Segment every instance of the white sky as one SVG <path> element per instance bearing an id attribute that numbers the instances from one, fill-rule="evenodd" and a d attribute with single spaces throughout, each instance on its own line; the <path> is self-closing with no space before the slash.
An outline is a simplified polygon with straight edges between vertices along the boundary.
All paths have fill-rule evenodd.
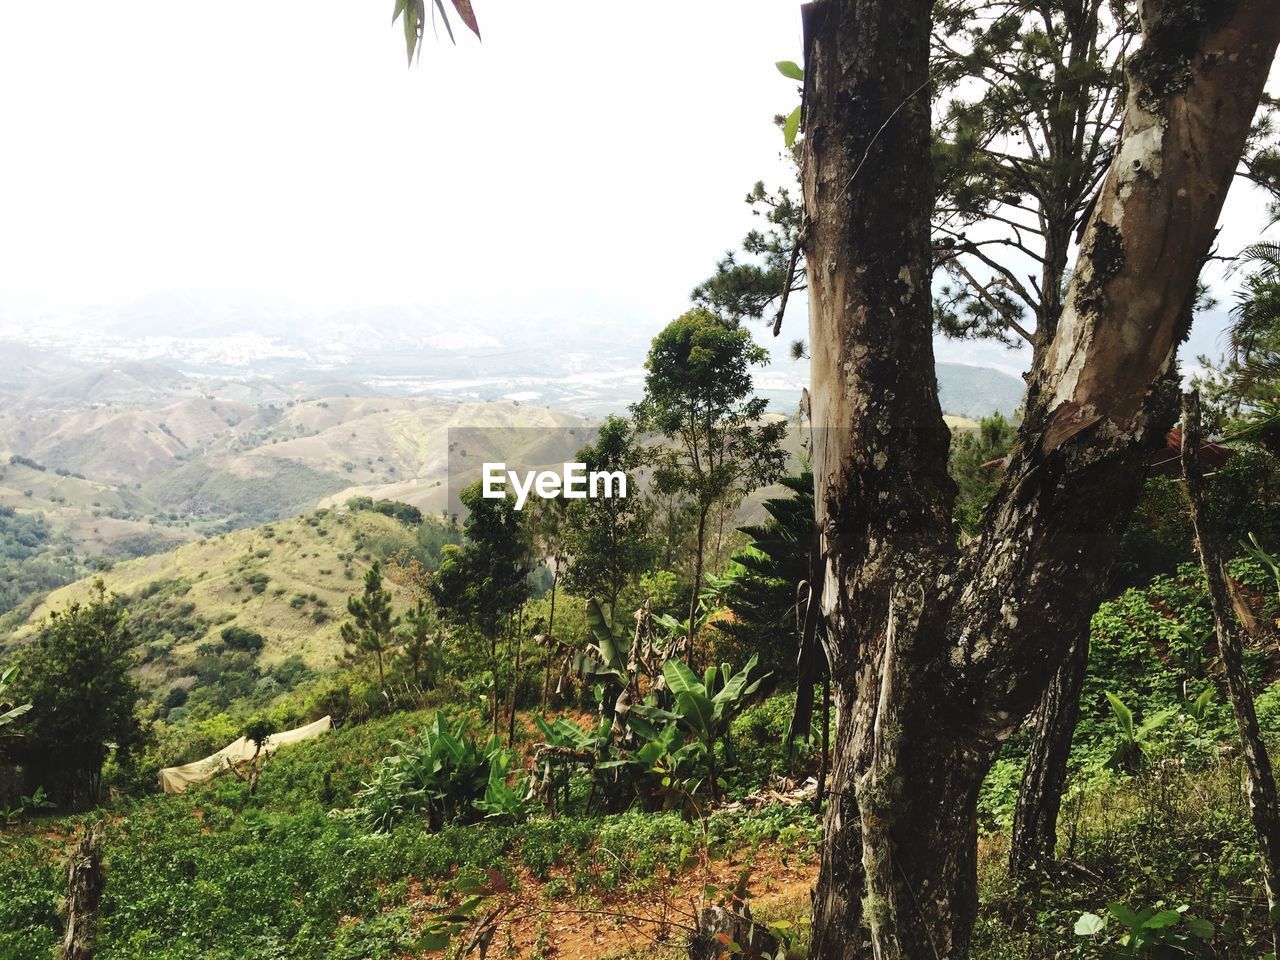
<path id="1" fill-rule="evenodd" d="M 744 195 L 755 180 L 781 178 L 781 136 L 770 120 L 796 103 L 796 85 L 777 74 L 773 62 L 799 56 L 798 6 L 795 0 L 662 0 L 641 5 L 597 0 L 476 0 L 483 45 L 454 20 L 458 46 L 428 36 L 419 66 L 406 69 L 403 33 L 390 23 L 392 0 L 220 0 L 212 5 L 153 0 L 0 1 L 0 307 L 35 308 L 126 300 L 166 289 L 224 289 L 326 306 L 383 303 L 586 302 L 671 317 L 687 306 L 687 293 L 749 224 Z"/>
<path id="2" fill-rule="evenodd" d="M 800 59 L 798 0 L 652 0 L 644 5 L 606 0 L 475 0 L 485 40 L 478 44 L 455 19 L 458 46 L 428 36 L 419 66 L 406 69 L 402 31 L 390 23 L 392 0 L 225 0 L 209 5 L 156 0 L 0 0 L 0 320 L 183 290 L 223 291 L 321 308 L 408 303 L 489 316 L 530 310 L 659 327 L 688 306 L 687 293 L 752 221 L 742 197 L 754 181 L 786 182 L 780 137 L 770 118 L 797 103 L 796 85 L 775 72 L 776 59 Z M 1263 204 L 1235 191 L 1219 246 L 1226 253 L 1255 238 Z M 1019 364 L 997 347 L 948 346 L 942 358 Z M 787 327 L 793 337 L 805 327 L 800 303 Z"/>

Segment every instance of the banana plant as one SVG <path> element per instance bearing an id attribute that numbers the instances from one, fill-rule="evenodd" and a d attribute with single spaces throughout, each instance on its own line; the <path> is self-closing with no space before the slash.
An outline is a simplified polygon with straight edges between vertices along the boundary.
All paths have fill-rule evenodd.
<path id="1" fill-rule="evenodd" d="M 709 667 L 701 679 L 681 660 L 669 660 L 662 666 L 667 687 L 675 697 L 671 710 L 640 704 L 636 710 L 644 719 L 675 724 L 700 745 L 705 752 L 708 769 L 708 783 L 713 799 L 719 796 L 720 783 L 718 777 L 715 744 L 726 738 L 733 720 L 743 709 L 768 675 L 752 676 L 758 664 L 758 655 L 753 655 L 744 668 L 735 673 L 729 664 Z"/>
<path id="2" fill-rule="evenodd" d="M 701 740 L 695 739 L 687 742 L 678 722 L 670 722 L 635 752 L 633 761 L 650 780 L 650 800 L 655 796 L 661 799 L 660 807 L 664 812 L 690 806 L 692 798 L 698 791 L 705 773 L 704 762 L 707 751 Z M 710 774 L 714 776 L 714 765 Z"/>
<path id="3" fill-rule="evenodd" d="M 31 710 L 32 704 L 14 705 L 6 700 L 6 693 L 18 675 L 20 668 L 12 666 L 0 671 L 0 712 L 0 729 L 14 722 L 20 717 Z"/>
<path id="4" fill-rule="evenodd" d="M 661 632 L 666 642 L 666 650 L 669 656 L 677 658 L 688 655 L 687 645 L 688 637 L 696 635 L 711 618 L 724 607 L 724 597 L 734 580 L 733 576 L 720 577 L 709 573 L 704 573 L 704 582 L 699 592 L 697 608 L 691 630 L 688 616 L 683 619 L 667 614 L 652 616 L 652 622 Z"/>
<path id="5" fill-rule="evenodd" d="M 602 681 L 612 681 L 625 687 L 628 682 L 628 660 L 622 624 L 610 625 L 599 602 L 593 598 L 586 601 L 586 620 L 591 637 L 584 650 L 577 655 L 575 666 L 584 676 Z"/>
<path id="6" fill-rule="evenodd" d="M 636 612 L 634 634 L 629 645 L 622 624 L 610 625 L 599 602 L 593 598 L 586 602 L 586 619 L 592 638 L 576 659 L 575 666 L 583 676 L 594 679 L 618 691 L 613 705 L 611 735 L 614 740 L 627 736 L 633 706 L 640 700 L 640 678 L 657 676 L 660 656 L 654 644 L 647 603 Z"/>
<path id="7" fill-rule="evenodd" d="M 1248 543 L 1242 541 L 1241 545 L 1247 555 L 1264 566 L 1271 575 L 1275 585 L 1277 597 L 1280 598 L 1280 559 L 1266 551 L 1259 542 L 1255 534 L 1251 533 L 1248 536 Z"/>
<path id="8" fill-rule="evenodd" d="M 1105 694 L 1111 709 L 1118 737 L 1118 743 L 1106 765 L 1113 769 L 1135 774 L 1146 765 L 1149 744 L 1153 733 L 1162 726 L 1177 712 L 1177 708 L 1172 707 L 1150 713 L 1141 724 L 1135 722 L 1133 712 L 1119 697 L 1109 691 Z"/>
<path id="9" fill-rule="evenodd" d="M 612 725 L 609 719 L 603 717 L 594 732 L 589 732 L 563 717 L 557 717 L 552 723 L 541 717 L 535 717 L 534 722 L 543 736 L 543 742 L 535 751 L 532 764 L 533 772 L 529 782 L 529 798 L 539 797 L 550 812 L 554 815 L 558 803 L 568 804 L 569 784 L 574 773 L 584 768 L 594 771 L 618 765 L 612 763 L 609 758 Z"/>
<path id="10" fill-rule="evenodd" d="M 518 782 L 513 786 L 507 785 L 513 762 L 513 754 L 500 748 L 491 754 L 489 770 L 484 795 L 473 802 L 474 807 L 488 819 L 498 819 L 515 820 L 519 819 L 524 810 L 527 794 L 526 784 Z"/>
<path id="11" fill-rule="evenodd" d="M 431 724 L 411 741 L 391 741 L 397 752 L 379 762 L 374 779 L 363 787 L 356 797 L 355 819 L 374 832 L 387 832 L 408 813 L 424 812 L 433 831 L 451 822 L 474 820 L 476 812 L 486 816 L 517 815 L 519 792 L 505 785 L 513 757 L 503 748 L 497 735 L 482 743 L 470 736 L 468 719 L 461 717 L 451 726 L 439 712 Z"/>

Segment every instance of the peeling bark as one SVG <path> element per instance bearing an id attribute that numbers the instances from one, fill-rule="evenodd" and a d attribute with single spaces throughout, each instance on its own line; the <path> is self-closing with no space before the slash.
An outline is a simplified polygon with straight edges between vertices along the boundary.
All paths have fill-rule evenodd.
<path id="1" fill-rule="evenodd" d="M 822 0 L 804 7 L 806 49 L 804 183 L 810 324 L 816 518 L 825 562 L 822 601 L 838 724 L 823 856 L 815 897 L 812 958 L 911 960 L 966 957 L 976 910 L 976 800 L 996 752 L 1036 704 L 1097 606 L 1121 530 L 1139 493 L 1149 446 L 1159 440 L 1180 326 L 1280 37 L 1273 0 L 1239 0 L 1167 37 L 1168 4 L 1147 2 L 1147 65 L 1168 54 L 1186 65 L 1187 83 L 1152 85 L 1149 73 L 1132 74 L 1121 143 L 1092 213 L 1060 321 L 1032 376 L 1019 440 L 979 538 L 960 553 L 951 526 L 954 488 L 946 472 L 948 438 L 934 382 L 929 284 L 929 0 Z"/>
<path id="2" fill-rule="evenodd" d="M 1199 395 L 1192 391 L 1183 398 L 1182 462 L 1184 477 L 1184 491 L 1196 537 L 1197 550 L 1206 579 L 1220 657 L 1223 664 L 1226 683 L 1242 746 L 1251 819 L 1257 836 L 1265 888 L 1272 917 L 1272 950 L 1280 949 L 1280 927 L 1275 918 L 1280 882 L 1280 813 L 1272 764 L 1257 719 L 1253 695 L 1245 672 L 1243 628 L 1234 610 L 1232 583 L 1226 567 L 1226 555 L 1215 531 L 1207 520 L 1205 506 L 1206 499 L 1198 459 L 1201 435 Z"/>

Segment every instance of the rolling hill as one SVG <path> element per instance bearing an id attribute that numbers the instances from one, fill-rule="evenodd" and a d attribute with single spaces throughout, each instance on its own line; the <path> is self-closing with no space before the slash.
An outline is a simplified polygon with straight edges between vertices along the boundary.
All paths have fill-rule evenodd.
<path id="1" fill-rule="evenodd" d="M 353 495 L 393 496 L 435 512 L 445 506 L 450 431 L 471 430 L 477 438 L 493 430 L 510 438 L 528 433 L 516 446 L 543 445 L 546 462 L 564 461 L 581 445 L 585 418 L 509 401 L 486 403 L 450 403 L 421 398 L 335 397 L 256 404 L 189 395 L 158 404 L 130 405 L 74 402 L 64 408 L 53 402 L 0 415 L 0 457 L 18 456 L 58 473 L 79 475 L 104 488 L 130 491 L 136 514 L 175 515 L 195 524 L 223 523 L 228 528 L 257 524 L 307 511 L 321 502 L 341 503 Z"/>
<path id="2" fill-rule="evenodd" d="M 244 529 L 189 543 L 167 552 L 115 564 L 110 569 L 52 591 L 7 638 L 8 647 L 21 645 L 49 613 L 88 598 L 97 579 L 124 600 L 140 661 L 136 672 L 151 698 L 158 704 L 186 702 L 201 690 L 220 707 L 253 691 L 248 688 L 285 672 L 293 679 L 332 668 L 342 648 L 339 632 L 347 598 L 361 589 L 364 574 L 373 561 L 419 548 L 418 530 L 379 513 L 327 509 L 257 528 Z M 385 582 L 401 609 L 409 604 L 408 590 L 389 576 Z M 258 638 L 249 649 L 223 638 L 228 627 Z"/>

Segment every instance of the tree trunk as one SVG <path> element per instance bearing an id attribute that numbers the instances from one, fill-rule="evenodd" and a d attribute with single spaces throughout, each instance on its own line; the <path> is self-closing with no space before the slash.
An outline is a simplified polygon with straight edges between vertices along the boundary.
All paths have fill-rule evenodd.
<path id="1" fill-rule="evenodd" d="M 516 728 L 516 718 L 519 690 L 520 675 L 522 667 L 523 641 L 522 633 L 523 628 L 524 605 L 520 609 L 515 635 L 514 672 L 511 688 L 510 709 L 508 735 L 508 747 L 513 747 Z"/>
<path id="2" fill-rule="evenodd" d="M 1009 876 L 1019 882 L 1033 881 L 1054 858 L 1057 839 L 1057 825 L 1073 739 L 1079 716 L 1079 700 L 1088 665 L 1089 637 L 1087 632 L 1072 645 L 1066 660 L 1059 666 L 1033 715 L 1034 731 L 1017 797 L 1011 838 Z"/>
<path id="3" fill-rule="evenodd" d="M 551 667 L 554 643 L 554 623 L 560 561 L 557 556 L 554 560 L 553 581 L 550 594 L 550 606 L 547 631 L 548 641 L 546 645 L 544 683 L 542 701 L 544 712 L 549 702 Z"/>
<path id="4" fill-rule="evenodd" d="M 695 622 L 701 586 L 705 530 L 708 508 L 701 505 L 697 530 L 693 587 L 690 605 L 686 641 L 687 654 L 690 662 L 690 667 L 696 671 L 696 659 L 693 641 L 695 630 Z"/>
<path id="5" fill-rule="evenodd" d="M 1273 950 L 1280 949 L 1280 925 L 1276 917 L 1277 895 L 1280 891 L 1280 809 L 1271 761 L 1258 724 L 1253 695 L 1245 672 L 1243 631 L 1233 609 L 1231 582 L 1226 566 L 1227 555 L 1206 516 L 1204 489 L 1198 461 L 1201 432 L 1199 395 L 1193 391 L 1183 397 L 1182 464 L 1185 482 L 1184 490 L 1196 538 L 1197 549 L 1207 583 L 1219 652 L 1224 668 L 1226 683 L 1242 745 L 1251 819 L 1257 835 L 1264 882 L 1272 919 Z"/>
<path id="6" fill-rule="evenodd" d="M 91 960 L 96 952 L 100 904 L 107 879 L 102 857 L 101 839 L 102 823 L 89 827 L 71 857 L 68 868 L 67 924 L 60 955 L 62 960 Z"/>
<path id="7" fill-rule="evenodd" d="M 491 721 L 493 734 L 497 735 L 500 728 L 500 705 L 502 701 L 500 695 L 499 672 L 499 662 L 497 656 L 497 649 L 498 639 L 496 629 L 490 638 L 490 657 L 492 684 L 490 696 Z"/>
<path id="8" fill-rule="evenodd" d="M 828 674 L 824 651 L 819 641 L 818 631 L 822 604 L 820 593 L 823 575 L 823 565 L 818 538 L 815 534 L 810 549 L 808 580 L 801 583 L 797 589 L 797 604 L 804 597 L 798 633 L 796 704 L 786 735 L 786 746 L 789 753 L 798 738 L 803 737 L 807 742 L 811 740 L 812 717 L 815 686 L 820 680 L 825 683 Z"/>
<path id="9" fill-rule="evenodd" d="M 816 521 L 825 559 L 823 601 L 837 721 L 823 858 L 815 894 L 812 957 L 917 960 L 967 957 L 976 909 L 976 801 L 996 752 L 1036 704 L 1097 606 L 1121 530 L 1140 492 L 1147 456 L 1172 412 L 1174 358 L 1194 286 L 1280 38 L 1273 0 L 1243 0 L 1206 10 L 1170 0 L 1143 3 L 1145 49 L 1133 58 L 1122 138 L 1085 232 L 1060 321 L 1031 378 L 1019 440 L 979 537 L 961 551 L 952 528 L 953 484 L 947 474 L 948 433 L 936 398 L 930 301 L 929 36 L 931 0 L 825 0 L 805 6 L 805 133 L 803 167 L 809 292 Z"/>

